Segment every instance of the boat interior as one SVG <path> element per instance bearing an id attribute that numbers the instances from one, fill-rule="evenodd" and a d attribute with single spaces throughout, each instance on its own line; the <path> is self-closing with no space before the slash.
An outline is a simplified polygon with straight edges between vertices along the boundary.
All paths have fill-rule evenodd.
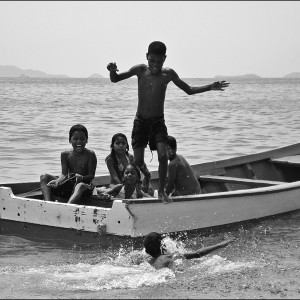
<path id="1" fill-rule="evenodd" d="M 206 163 L 192 166 L 196 176 L 200 183 L 203 194 L 247 189 L 277 185 L 284 183 L 298 181 L 300 180 L 300 155 L 295 156 L 275 159 L 271 158 L 266 158 L 253 161 L 242 161 L 234 163 L 227 163 L 231 160 L 224 160 L 224 163 L 214 162 Z M 10 186 L 15 196 L 36 199 L 44 199 L 38 182 L 28 183 L 23 183 L 5 184 L 2 186 Z M 96 195 L 84 200 L 84 205 L 89 205 L 101 207 L 112 207 L 112 201 Z M 108 186 L 109 176 L 99 176 L 94 179 L 94 182 L 97 187 Z M 153 190 L 158 189 L 158 172 L 152 172 L 151 186 Z"/>

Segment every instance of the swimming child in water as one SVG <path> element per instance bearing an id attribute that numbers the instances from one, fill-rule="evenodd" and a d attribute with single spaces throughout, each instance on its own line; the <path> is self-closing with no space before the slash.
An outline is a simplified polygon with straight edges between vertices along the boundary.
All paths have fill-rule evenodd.
<path id="1" fill-rule="evenodd" d="M 110 147 L 112 152 L 105 158 L 105 162 L 109 171 L 111 180 L 110 181 L 110 188 L 117 184 L 123 183 L 123 173 L 124 169 L 128 164 L 128 163 L 133 161 L 133 155 L 129 153 L 129 146 L 127 138 L 123 133 L 115 133 L 112 138 Z"/>
<path id="2" fill-rule="evenodd" d="M 85 126 L 77 124 L 70 128 L 69 135 L 69 142 L 72 146 L 72 149 L 61 152 L 61 176 L 55 176 L 48 174 L 42 174 L 40 177 L 40 181 L 42 192 L 46 201 L 51 201 L 59 199 L 64 202 L 73 203 L 78 203 L 86 196 L 91 196 L 94 188 L 92 181 L 94 179 L 97 163 L 97 159 L 94 151 L 85 148 L 88 141 L 88 132 Z"/>
<path id="3" fill-rule="evenodd" d="M 151 195 L 144 192 L 141 187 L 141 175 L 139 170 L 135 164 L 131 162 L 125 167 L 123 174 L 123 182 L 119 184 L 114 185 L 111 189 L 101 194 L 104 195 L 109 195 L 119 199 L 134 199 L 146 197 L 151 197 Z"/>
<path id="4" fill-rule="evenodd" d="M 155 232 L 151 232 L 145 237 L 144 242 L 145 252 L 153 257 L 149 262 L 155 269 L 168 268 L 172 268 L 175 260 L 180 258 L 189 259 L 199 258 L 210 253 L 215 250 L 224 247 L 237 239 L 232 238 L 211 246 L 205 247 L 194 252 L 181 254 L 177 253 L 165 253 L 167 252 L 164 245 L 162 235 Z"/>

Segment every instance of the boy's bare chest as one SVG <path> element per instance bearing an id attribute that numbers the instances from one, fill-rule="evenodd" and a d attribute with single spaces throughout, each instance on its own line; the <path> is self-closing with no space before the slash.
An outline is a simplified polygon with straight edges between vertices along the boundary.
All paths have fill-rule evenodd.
<path id="1" fill-rule="evenodd" d="M 162 73 L 158 75 L 153 75 L 144 73 L 143 76 L 140 77 L 139 82 L 139 88 L 147 90 L 159 89 L 163 89 L 165 90 L 169 81 L 168 80 L 167 75 Z"/>

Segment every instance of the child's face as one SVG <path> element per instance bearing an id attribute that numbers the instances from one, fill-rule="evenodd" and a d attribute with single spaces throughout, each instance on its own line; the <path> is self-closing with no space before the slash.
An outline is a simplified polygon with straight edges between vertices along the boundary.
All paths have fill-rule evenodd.
<path id="1" fill-rule="evenodd" d="M 152 74 L 156 74 L 160 72 L 162 68 L 166 58 L 166 56 L 161 54 L 157 54 L 149 53 L 151 54 L 147 54 L 147 57 L 149 69 Z"/>
<path id="2" fill-rule="evenodd" d="M 113 144 L 114 150 L 117 153 L 125 153 L 127 147 L 127 143 L 125 138 L 121 137 L 117 137 Z"/>
<path id="3" fill-rule="evenodd" d="M 87 139 L 85 133 L 81 131 L 75 131 L 72 136 L 70 142 L 71 143 L 73 148 L 75 152 L 79 153 L 83 151 L 86 145 L 87 141 Z"/>
<path id="4" fill-rule="evenodd" d="M 168 145 L 167 146 L 167 151 L 168 159 L 171 160 L 174 158 L 176 152 L 175 152 L 173 148 Z"/>
<path id="5" fill-rule="evenodd" d="M 136 184 L 138 180 L 138 175 L 136 170 L 133 166 L 129 165 L 125 168 L 124 175 L 124 180 L 125 184 Z"/>

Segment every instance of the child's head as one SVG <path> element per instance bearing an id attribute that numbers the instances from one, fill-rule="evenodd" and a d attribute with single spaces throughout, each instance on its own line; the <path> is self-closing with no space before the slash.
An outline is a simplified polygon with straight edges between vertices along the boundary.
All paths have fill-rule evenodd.
<path id="1" fill-rule="evenodd" d="M 149 69 L 152 74 L 156 74 L 160 72 L 162 68 L 166 58 L 166 47 L 164 43 L 158 41 L 154 41 L 149 45 L 147 54 L 146 55 L 148 62 Z"/>
<path id="2" fill-rule="evenodd" d="M 145 252 L 152 256 L 154 258 L 158 257 L 159 255 L 164 254 L 161 248 L 161 245 L 162 237 L 159 233 L 153 232 L 151 232 L 145 237 L 144 242 Z"/>
<path id="3" fill-rule="evenodd" d="M 124 169 L 123 175 L 124 179 L 124 183 L 127 184 L 135 184 L 139 183 L 141 179 L 141 175 L 139 170 L 137 166 L 132 162 L 128 164 Z"/>
<path id="4" fill-rule="evenodd" d="M 111 146 L 112 153 L 124 152 L 128 153 L 129 149 L 129 146 L 127 138 L 123 133 L 116 133 L 112 138 L 110 148 Z"/>
<path id="5" fill-rule="evenodd" d="M 169 160 L 171 160 L 175 157 L 177 149 L 177 143 L 175 138 L 171 136 L 168 136 L 167 141 L 167 152 Z"/>
<path id="6" fill-rule="evenodd" d="M 177 151 L 177 144 L 176 139 L 172 136 L 168 136 L 167 141 L 167 145 L 175 151 Z"/>
<path id="7" fill-rule="evenodd" d="M 159 41 L 155 41 L 151 43 L 150 43 L 148 47 L 148 53 L 146 54 L 156 54 L 165 56 L 166 54 L 166 47 L 164 43 Z"/>
<path id="8" fill-rule="evenodd" d="M 85 126 L 84 126 L 80 124 L 76 124 L 70 128 L 69 135 L 69 141 L 76 152 L 80 152 L 83 151 L 88 140 L 88 132 Z"/>

